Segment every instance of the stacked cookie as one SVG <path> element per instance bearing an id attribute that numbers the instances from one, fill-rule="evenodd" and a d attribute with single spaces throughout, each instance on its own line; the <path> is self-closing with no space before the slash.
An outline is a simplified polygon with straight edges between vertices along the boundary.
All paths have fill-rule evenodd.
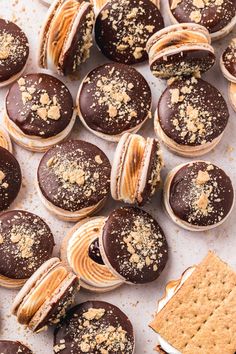
<path id="1" fill-rule="evenodd" d="M 229 96 L 230 102 L 234 110 L 236 111 L 236 39 L 234 38 L 229 45 L 222 54 L 220 63 L 222 72 L 225 77 L 229 82 Z"/>

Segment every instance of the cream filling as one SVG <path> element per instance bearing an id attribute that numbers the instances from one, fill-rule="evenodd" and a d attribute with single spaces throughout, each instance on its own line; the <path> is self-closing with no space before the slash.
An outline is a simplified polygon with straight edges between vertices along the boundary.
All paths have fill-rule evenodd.
<path id="1" fill-rule="evenodd" d="M 164 187 L 164 205 L 166 210 L 172 221 L 181 227 L 187 230 L 192 231 L 198 232 L 207 231 L 215 228 L 219 226 L 224 223 L 231 213 L 234 207 L 235 200 L 235 196 L 234 194 L 234 199 L 232 205 L 232 206 L 228 214 L 219 222 L 215 224 L 206 226 L 201 226 L 193 225 L 185 221 L 184 221 L 175 215 L 171 207 L 169 202 L 170 192 L 170 188 L 172 180 L 177 172 L 183 167 L 189 164 L 190 163 L 185 163 L 187 164 L 182 164 L 174 168 L 167 176 Z M 200 162 L 205 162 L 207 161 L 197 160 L 193 163 Z"/>
<path id="2" fill-rule="evenodd" d="M 66 128 L 61 132 L 53 137 L 47 138 L 46 139 L 42 137 L 26 135 L 22 131 L 13 121 L 11 121 L 6 113 L 3 119 L 4 119 L 4 124 L 6 128 L 13 140 L 27 149 L 32 150 L 40 151 L 44 151 L 57 144 L 66 138 L 70 133 L 74 125 L 76 118 L 76 112 L 74 109 L 74 112 L 70 122 Z"/>
<path id="3" fill-rule="evenodd" d="M 13 151 L 12 144 L 8 133 L 3 126 L 0 125 L 0 146 L 6 149 L 10 152 L 12 153 Z"/>
<path id="4" fill-rule="evenodd" d="M 158 306 L 157 313 L 159 313 L 166 305 L 177 292 L 192 274 L 196 268 L 197 267 L 192 267 L 188 269 L 187 269 L 178 283 L 174 282 L 174 284 L 168 288 L 168 284 L 167 286 L 166 293 L 165 297 L 160 300 Z M 157 334 L 158 338 L 159 344 L 164 351 L 165 351 L 169 354 L 180 354 L 182 353 L 168 343 L 160 334 Z"/>
<path id="5" fill-rule="evenodd" d="M 188 157 L 197 157 L 205 154 L 212 150 L 220 141 L 222 138 L 224 133 L 221 133 L 217 138 L 213 139 L 213 141 L 203 144 L 195 146 L 182 145 L 177 143 L 172 139 L 166 135 L 159 122 L 157 115 L 155 117 L 155 129 L 156 133 L 161 139 L 169 149 L 181 156 Z"/>
<path id="6" fill-rule="evenodd" d="M 37 190 L 40 198 L 42 202 L 49 211 L 53 214 L 57 215 L 60 219 L 73 222 L 73 221 L 77 221 L 86 217 L 100 210 L 102 207 L 106 198 L 104 198 L 95 205 L 90 207 L 84 208 L 78 211 L 74 212 L 68 211 L 63 209 L 56 206 L 45 198 L 41 191 L 39 186 L 37 182 Z"/>

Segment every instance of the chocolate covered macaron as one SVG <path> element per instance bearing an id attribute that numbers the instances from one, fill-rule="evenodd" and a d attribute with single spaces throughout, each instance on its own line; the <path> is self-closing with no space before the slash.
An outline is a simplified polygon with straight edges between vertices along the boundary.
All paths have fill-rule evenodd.
<path id="1" fill-rule="evenodd" d="M 168 258 L 168 245 L 164 234 L 161 228 L 155 219 L 148 213 L 138 208 L 130 207 L 122 207 L 111 212 L 104 225 L 102 234 L 100 236 L 99 242 L 101 254 L 104 262 L 115 275 L 125 282 L 132 284 L 142 284 L 152 282 L 158 278 L 166 265 Z"/>
<path id="2" fill-rule="evenodd" d="M 63 240 L 61 247 L 61 257 L 65 264 L 67 264 L 80 279 L 81 287 L 94 292 L 106 292 L 115 289 L 123 283 L 120 279 L 112 274 L 109 269 L 104 263 L 101 256 L 99 246 L 99 238 L 106 219 L 105 217 L 92 217 L 79 222 L 71 229 Z"/>
<path id="3" fill-rule="evenodd" d="M 204 27 L 197 24 L 188 23 L 184 24 L 180 24 L 169 26 L 155 33 L 149 40 L 147 44 L 147 50 L 149 57 L 150 68 L 154 76 L 164 79 L 167 79 L 178 76 L 188 76 L 193 74 L 198 76 L 202 73 L 210 69 L 215 64 L 215 56 L 214 49 L 211 45 L 211 39 L 208 30 Z"/>
<path id="4" fill-rule="evenodd" d="M 109 193 L 110 181 L 110 174 L 111 168 L 109 160 L 103 152 L 96 146 L 87 142 L 79 140 L 72 140 L 59 144 L 52 148 L 43 156 L 38 169 L 38 189 L 40 197 L 45 206 L 54 214 L 59 218 L 68 221 L 77 221 L 95 213 L 103 207 Z"/>
<path id="5" fill-rule="evenodd" d="M 39 332 L 46 329 L 50 325 L 54 325 L 60 322 L 61 318 L 65 316 L 67 308 L 73 303 L 75 295 L 78 289 L 78 278 L 66 268 L 58 258 L 52 258 L 45 262 L 31 277 L 25 284 L 16 297 L 12 306 L 12 313 L 17 317 L 17 321 L 21 324 L 24 325 L 34 332 Z"/>
<path id="6" fill-rule="evenodd" d="M 92 34 L 94 22 L 94 15 L 93 8 L 89 1 L 77 0 L 55 0 L 50 7 L 44 24 L 41 29 L 39 49 L 39 66 L 42 68 L 48 69 L 63 75 L 71 75 L 77 73 L 81 64 L 86 61 L 89 57 L 92 44 Z"/>
<path id="7" fill-rule="evenodd" d="M 205 154 L 214 148 L 218 144 L 222 137 L 228 122 L 229 117 L 229 113 L 227 105 L 220 92 L 212 85 L 205 81 L 193 77 L 185 79 L 180 79 L 175 81 L 168 86 L 160 98 L 156 112 L 154 124 L 156 132 L 169 149 L 179 155 L 192 157 Z"/>
<path id="8" fill-rule="evenodd" d="M 4 148 L 0 146 L 0 212 L 10 207 L 10 206 L 16 198 L 19 192 L 21 187 L 22 179 L 21 169 L 19 164 L 15 157 L 9 151 Z"/>
<path id="9" fill-rule="evenodd" d="M 26 346 L 22 343 L 18 341 L 2 340 L 0 340 L 0 353 L 3 354 L 33 354 L 33 352 Z"/>
<path id="10" fill-rule="evenodd" d="M 13 288 L 17 288 L 23 285 L 30 276 L 47 260 L 51 258 L 54 245 L 54 239 L 50 229 L 46 223 L 38 216 L 29 212 L 21 210 L 15 210 L 0 214 L 0 285 L 6 287 Z"/>
<path id="11" fill-rule="evenodd" d="M 163 161 L 159 143 L 156 139 L 148 138 L 146 139 L 139 135 L 126 133 L 121 138 L 117 147 L 113 161 L 111 176 L 111 192 L 113 199 L 123 201 L 130 204 L 144 205 L 154 194 L 160 185 L 160 173 L 163 166 Z"/>
<path id="12" fill-rule="evenodd" d="M 113 305 L 106 302 L 98 301 L 88 301 L 74 307 L 67 313 L 66 317 L 56 329 L 54 335 L 54 353 L 68 354 L 97 353 L 117 353 L 134 354 L 135 341 L 133 326 L 128 318 L 120 309 Z"/>
<path id="13" fill-rule="evenodd" d="M 5 128 L 1 125 L 0 126 L 0 147 L 5 148 L 7 150 L 12 153 L 13 151 L 13 149 L 10 137 L 8 133 Z"/>
<path id="14" fill-rule="evenodd" d="M 137 0 L 109 0 L 102 8 L 96 19 L 95 28 L 95 38 L 98 46 L 102 52 L 108 59 L 125 64 L 134 64 L 142 62 L 148 59 L 146 51 L 146 44 L 149 38 L 157 31 L 164 27 L 164 22 L 161 14 L 157 6 L 150 0 L 143 1 Z"/>
<path id="15" fill-rule="evenodd" d="M 184 23 L 191 22 L 199 24 L 207 28 L 210 33 L 212 40 L 216 40 L 221 38 L 227 35 L 234 27 L 236 23 L 236 5 L 234 0 L 168 0 L 169 9 L 171 18 L 173 23 Z"/>
<path id="16" fill-rule="evenodd" d="M 85 127 L 98 136 L 109 141 L 118 141 L 125 132 L 137 132 L 147 119 L 151 117 L 151 109 L 152 97 L 150 88 L 147 82 L 144 78 L 137 70 L 132 67 L 117 63 L 112 63 L 100 66 L 91 71 L 85 78 L 81 84 L 77 98 L 77 107 L 80 118 Z"/>
<path id="17" fill-rule="evenodd" d="M 11 87 L 6 98 L 6 112 L 4 122 L 9 133 L 16 143 L 31 151 L 42 152 L 46 151 L 51 147 L 65 139 L 70 133 L 75 122 L 76 116 L 73 105 L 73 99 L 67 87 L 59 80 L 53 76 L 41 73 L 35 73 L 26 75 L 22 77 L 15 83 Z"/>
<path id="18" fill-rule="evenodd" d="M 236 38 L 232 39 L 228 47 L 226 48 L 221 57 L 220 64 L 222 72 L 226 79 L 230 81 L 231 82 L 236 83 Z"/>
<path id="19" fill-rule="evenodd" d="M 24 32 L 14 23 L 0 18 L 0 87 L 5 86 L 13 82 L 19 78 L 22 74 L 26 66 L 27 61 L 29 56 L 29 45 L 28 40 Z"/>
<path id="20" fill-rule="evenodd" d="M 191 231 L 205 231 L 216 227 L 222 224 L 230 214 L 232 210 L 234 202 L 234 191 L 231 180 L 222 169 L 208 162 L 202 161 L 196 161 L 178 166 L 169 173 L 166 180 L 164 188 L 164 204 L 167 212 L 170 217 L 175 223 L 184 228 Z"/>

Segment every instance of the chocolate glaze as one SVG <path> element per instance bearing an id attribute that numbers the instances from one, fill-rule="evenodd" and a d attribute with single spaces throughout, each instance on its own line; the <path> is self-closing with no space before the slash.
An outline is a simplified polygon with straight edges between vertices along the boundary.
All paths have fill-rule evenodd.
<path id="1" fill-rule="evenodd" d="M 27 347 L 21 343 L 17 341 L 1 340 L 0 341 L 0 353 L 3 354 L 33 354 L 33 352 Z"/>
<path id="2" fill-rule="evenodd" d="M 201 226 L 215 225 L 226 217 L 229 213 L 232 207 L 234 198 L 234 190 L 230 179 L 223 170 L 209 163 L 203 162 L 193 162 L 181 168 L 174 176 L 171 182 L 169 201 L 172 210 L 177 217 L 184 221 L 194 225 Z M 209 206 L 212 210 L 205 214 L 195 209 L 195 204 L 199 199 L 202 192 L 207 193 L 211 187 L 212 189 L 209 198 Z M 198 192 L 196 192 L 196 184 L 194 182 L 198 175 L 199 171 L 208 172 L 210 180 L 204 184 L 204 190 L 198 188 Z M 211 167 L 208 166 L 214 166 L 213 170 Z"/>
<path id="3" fill-rule="evenodd" d="M 79 98 L 79 105 L 82 116 L 86 123 L 92 130 L 109 135 L 118 135 L 142 123 L 148 116 L 151 105 L 151 91 L 149 85 L 142 75 L 132 67 L 116 63 L 105 64 L 96 68 L 90 72 L 83 84 L 82 87 Z M 110 95 L 108 100 L 106 99 L 104 103 L 100 104 L 98 99 L 105 98 L 103 87 L 108 84 L 112 84 L 111 93 L 126 93 L 130 98 L 128 102 L 120 102 L 119 99 L 113 100 Z M 109 106 L 112 105 L 117 109 L 117 115 L 114 117 L 110 117 L 109 112 Z M 135 112 L 137 116 L 131 117 L 131 112 Z M 101 81 L 103 83 L 102 87 L 98 87 Z M 127 87 L 132 83 L 132 89 Z"/>
<path id="4" fill-rule="evenodd" d="M 110 264 L 114 270 L 129 282 L 136 283 L 147 283 L 157 279 L 165 267 L 168 257 L 168 245 L 164 234 L 157 221 L 152 218 L 151 215 L 140 209 L 132 207 L 124 207 L 115 210 L 110 214 L 103 228 L 102 243 L 105 255 Z M 124 240 L 130 236 L 132 238 L 135 233 L 141 240 L 141 250 L 136 249 L 135 242 L 134 244 L 130 241 L 131 246 L 134 248 L 135 252 L 129 252 L 127 245 Z M 137 254 L 143 263 L 141 268 L 138 267 L 140 261 L 136 264 L 131 262 L 130 259 L 133 253 Z M 139 222 L 144 227 L 136 231 L 136 222 Z M 150 264 L 146 263 L 146 256 L 154 260 Z"/>
<path id="5" fill-rule="evenodd" d="M 49 150 L 43 157 L 38 168 L 38 181 L 40 189 L 44 197 L 54 205 L 65 210 L 73 212 L 89 207 L 94 206 L 108 196 L 110 179 L 111 166 L 109 161 L 105 154 L 96 146 L 87 142 L 80 140 L 71 140 L 58 145 L 57 145 Z M 65 182 L 63 178 L 63 174 L 57 174 L 59 166 L 64 166 L 66 172 L 70 171 L 71 166 L 83 171 L 85 174 L 84 184 L 80 185 L 76 183 Z M 48 167 L 48 161 L 53 158 L 56 158 L 56 163 Z M 101 157 L 96 163 L 96 157 Z"/>
<path id="6" fill-rule="evenodd" d="M 0 275 L 13 279 L 24 279 L 28 278 L 47 260 L 51 257 L 54 245 L 54 239 L 49 227 L 40 217 L 29 212 L 18 210 L 3 212 L 0 216 L 0 234 L 1 238 L 0 247 Z"/>
<path id="7" fill-rule="evenodd" d="M 84 52 L 80 49 L 86 44 L 85 42 L 85 38 L 87 34 L 88 24 L 88 16 L 91 12 L 93 14 L 92 6 L 90 5 L 82 15 L 82 16 L 79 22 L 72 41 L 70 47 L 68 47 L 66 52 L 64 54 L 62 59 L 59 64 L 59 68 L 63 73 L 65 75 L 69 75 L 73 74 L 78 71 L 80 64 L 86 59 L 84 56 Z M 91 32 L 91 38 L 92 36 L 92 30 Z"/>
<path id="8" fill-rule="evenodd" d="M 17 74 L 22 71 L 27 61 L 29 54 L 29 45 L 28 40 L 26 36 L 22 30 L 14 23 L 0 18 L 0 37 L 4 35 L 11 35 L 13 38 L 12 42 L 14 45 L 14 50 L 10 51 L 10 55 L 5 59 L 0 59 L 0 82 L 4 82 Z"/>
<path id="9" fill-rule="evenodd" d="M 164 78 L 168 78 L 172 77 L 185 75 L 189 76 L 196 72 L 201 71 L 199 72 L 204 72 L 210 69 L 214 65 L 215 61 L 215 55 L 211 52 L 207 50 L 189 50 L 178 53 L 179 54 L 168 55 L 168 57 L 161 57 L 153 62 L 151 65 L 151 70 L 155 72 L 156 71 L 162 71 L 164 75 L 157 75 Z M 184 67 L 183 67 L 182 63 L 185 63 Z"/>
<path id="10" fill-rule="evenodd" d="M 145 61 L 148 57 L 145 49 L 147 41 L 153 34 L 164 27 L 164 22 L 161 14 L 156 5 L 154 5 L 152 1 L 148 0 L 142 3 L 138 0 L 110 0 L 102 9 L 97 17 L 95 25 L 95 36 L 97 44 L 106 57 L 114 61 L 126 64 L 133 64 Z M 144 49 L 139 56 L 135 58 L 133 54 L 137 47 Z M 117 46 L 123 44 L 128 46 L 124 50 L 118 50 Z M 125 37 L 130 37 L 131 41 L 129 43 L 121 41 Z M 138 9 L 137 13 L 134 12 L 130 17 L 130 15 L 133 9 Z M 150 27 L 146 28 L 146 26 L 154 26 Z M 135 43 L 130 43 L 134 40 Z M 106 18 L 106 12 L 108 15 Z"/>
<path id="11" fill-rule="evenodd" d="M 200 11 L 201 16 L 201 20 L 198 24 L 202 25 L 208 29 L 210 33 L 214 33 L 225 28 L 229 24 L 236 14 L 236 5 L 234 0 L 224 0 L 222 6 L 218 6 L 211 4 L 202 9 L 200 9 L 193 5 L 193 0 L 182 0 L 172 12 L 172 13 L 178 22 L 181 23 L 193 22 L 190 16 L 193 11 Z M 174 0 L 169 0 L 170 8 L 172 4 L 173 4 Z"/>
<path id="12" fill-rule="evenodd" d="M 174 82 L 166 88 L 159 100 L 157 114 L 160 125 L 166 135 L 177 143 L 181 145 L 196 146 L 211 142 L 222 134 L 225 129 L 228 122 L 229 114 L 228 108 L 226 103 L 220 92 L 213 86 L 207 82 L 200 79 L 190 79 L 181 79 Z M 190 106 L 199 113 L 197 119 L 193 120 L 194 126 L 197 130 L 188 130 L 187 124 L 192 120 L 187 111 Z M 177 103 L 172 103 L 171 101 L 173 90 L 179 90 L 179 96 L 182 97 Z M 198 130 L 198 124 L 204 124 L 204 132 L 199 128 Z M 178 124 L 177 129 L 174 123 L 177 118 Z M 186 89 L 191 92 L 186 93 L 182 93 Z M 180 115 L 184 112 L 184 118 Z M 193 134 L 197 138 L 193 139 Z M 182 134 L 184 131 L 185 135 Z"/>
<path id="13" fill-rule="evenodd" d="M 89 247 L 88 253 L 90 258 L 95 262 L 101 265 L 104 265 L 103 259 L 102 259 L 99 247 L 99 242 L 98 238 L 94 240 Z"/>
<path id="14" fill-rule="evenodd" d="M 73 99 L 67 87 L 59 80 L 53 76 L 41 73 L 31 74 L 23 76 L 25 83 L 24 85 L 20 85 L 16 81 L 11 87 L 6 98 L 6 109 L 8 117 L 18 126 L 23 133 L 27 135 L 40 137 L 41 139 L 52 137 L 60 133 L 67 127 L 71 120 L 73 113 Z M 45 120 L 40 117 L 35 110 L 31 110 L 36 104 L 41 108 L 40 98 L 43 93 L 47 93 L 51 102 L 55 96 L 56 97 L 58 106 L 60 107 L 60 118 L 56 120 L 48 118 Z M 37 90 L 31 94 L 32 98 L 24 104 L 22 98 L 22 93 L 21 89 L 23 86 L 27 89 L 32 87 Z"/>
<path id="15" fill-rule="evenodd" d="M 84 303 L 80 304 L 69 310 L 66 317 L 56 329 L 54 335 L 54 346 L 60 346 L 61 342 L 65 340 L 65 348 L 59 351 L 62 354 L 81 354 L 85 352 L 81 350 L 80 345 L 83 341 L 82 337 L 87 330 L 85 326 L 82 330 L 79 322 L 84 321 L 83 314 L 91 309 L 104 309 L 105 311 L 104 316 L 97 320 L 95 319 L 91 321 L 95 328 L 95 335 L 98 334 L 103 333 L 108 326 L 121 327 L 126 333 L 127 342 L 124 350 L 119 349 L 117 350 L 109 350 L 109 354 L 123 353 L 128 354 L 132 354 L 134 349 L 134 334 L 132 324 L 126 315 L 117 307 L 108 303 L 100 301 L 89 301 Z M 90 353 L 98 353 L 101 351 L 94 347 L 94 350 L 88 352 Z"/>
<path id="16" fill-rule="evenodd" d="M 232 75 L 236 78 L 236 39 L 229 45 L 224 52 L 222 57 L 223 63 L 225 67 L 229 72 Z"/>
<path id="17" fill-rule="evenodd" d="M 58 300 L 53 302 L 51 299 L 50 304 L 51 308 L 50 310 L 36 327 L 35 326 L 34 332 L 37 332 L 41 330 L 46 326 L 50 325 L 54 325 L 58 324 L 63 317 L 65 317 L 67 309 L 69 308 L 74 301 L 74 298 L 78 290 L 79 284 L 79 280 L 77 277 L 73 277 L 65 290 Z"/>
<path id="18" fill-rule="evenodd" d="M 0 174 L 4 174 L 5 176 L 2 180 L 0 184 L 0 212 L 6 209 L 10 206 L 17 196 L 19 192 L 21 186 L 22 178 L 20 166 L 18 162 L 14 156 L 7 150 L 1 147 L 0 148 Z"/>

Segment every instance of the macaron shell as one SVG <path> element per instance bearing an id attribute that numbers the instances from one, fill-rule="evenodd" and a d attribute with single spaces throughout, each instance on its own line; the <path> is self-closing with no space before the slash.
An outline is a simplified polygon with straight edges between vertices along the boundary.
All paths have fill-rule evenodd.
<path id="1" fill-rule="evenodd" d="M 229 83 L 229 97 L 231 105 L 235 112 L 236 112 L 236 83 Z"/>
<path id="2" fill-rule="evenodd" d="M 33 352 L 27 347 L 22 343 L 18 341 L 2 340 L 0 340 L 0 353 L 3 354 L 33 354 Z"/>
<path id="3" fill-rule="evenodd" d="M 0 147 L 4 148 L 10 152 L 11 153 L 13 153 L 13 149 L 10 137 L 8 133 L 4 127 L 0 125 Z"/>

